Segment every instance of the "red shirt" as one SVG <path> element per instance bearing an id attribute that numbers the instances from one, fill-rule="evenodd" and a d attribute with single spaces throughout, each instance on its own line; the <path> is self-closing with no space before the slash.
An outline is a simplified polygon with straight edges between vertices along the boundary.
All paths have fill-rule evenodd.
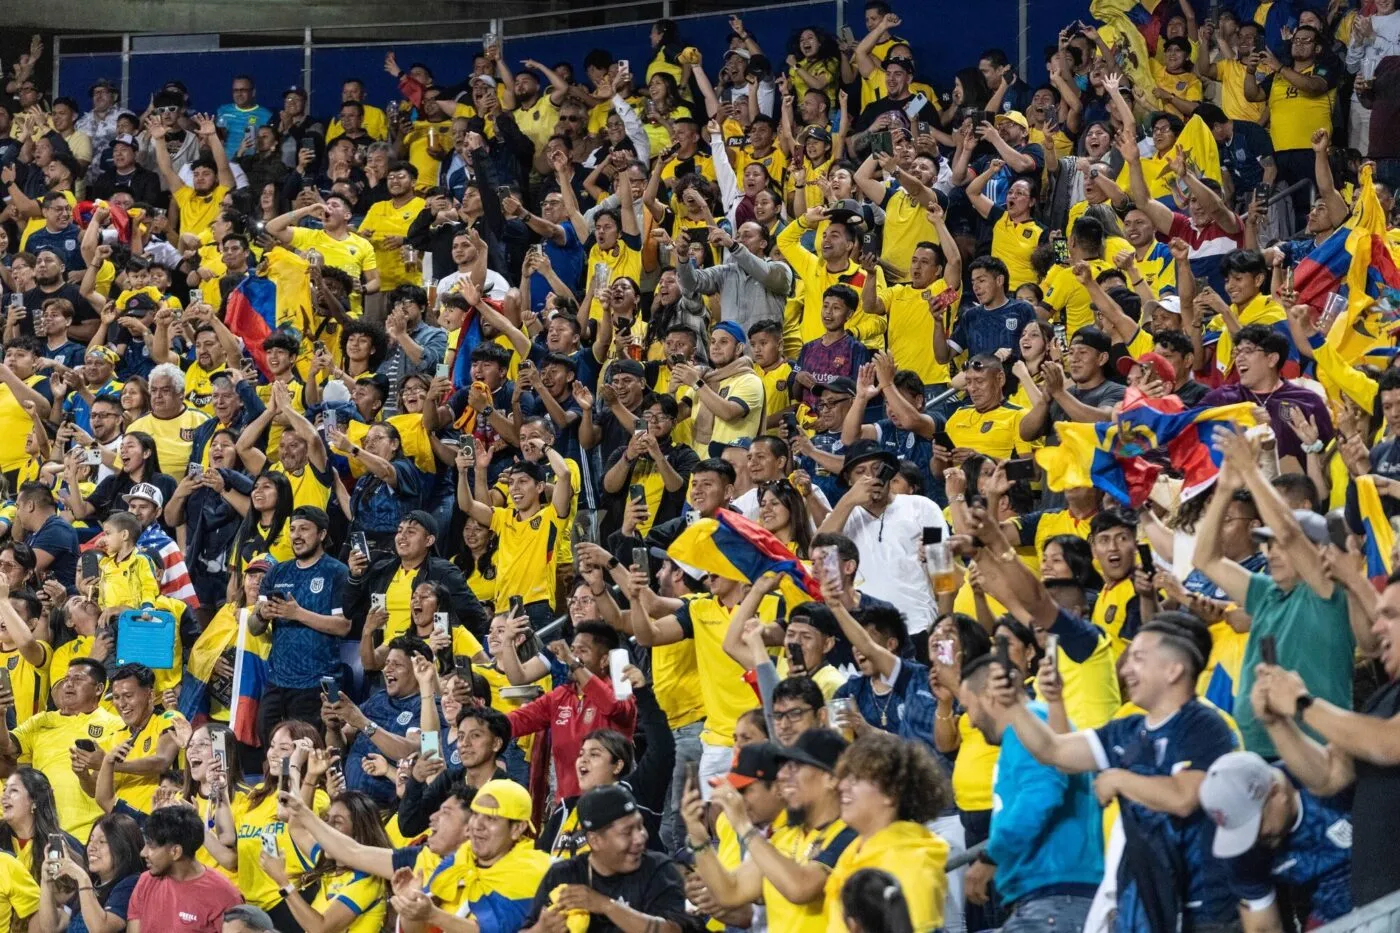
<path id="1" fill-rule="evenodd" d="M 148 871 L 141 874 L 132 894 L 128 911 L 128 920 L 140 921 L 142 933 L 166 933 L 192 931 L 203 933 L 218 933 L 222 928 L 222 917 L 226 910 L 243 902 L 241 895 L 231 882 L 219 873 L 205 868 L 198 877 L 185 881 L 180 881 L 170 877 L 154 877 Z"/>
<path id="2" fill-rule="evenodd" d="M 530 735 L 548 730 L 559 799 L 580 795 L 575 763 L 585 736 L 598 729 L 609 728 L 631 737 L 636 725 L 636 703 L 634 698 L 618 701 L 613 692 L 610 678 L 593 676 L 585 684 L 581 696 L 573 683 L 568 683 L 508 714 L 514 736 Z M 542 764 L 542 756 L 536 755 L 534 765 Z"/>

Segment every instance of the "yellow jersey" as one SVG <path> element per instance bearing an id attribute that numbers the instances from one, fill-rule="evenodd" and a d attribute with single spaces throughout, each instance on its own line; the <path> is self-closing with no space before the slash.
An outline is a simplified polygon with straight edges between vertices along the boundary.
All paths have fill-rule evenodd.
<path id="1" fill-rule="evenodd" d="M 212 403 L 213 386 L 211 376 L 228 371 L 226 363 L 222 363 L 207 371 L 197 361 L 191 363 L 185 371 L 185 401 L 187 406 L 211 417 L 215 415 Z M 212 305 L 217 308 L 217 301 Z"/>
<path id="2" fill-rule="evenodd" d="M 171 200 L 179 209 L 180 235 L 188 235 L 197 236 L 210 228 L 221 212 L 223 200 L 229 194 L 229 189 L 222 185 L 218 185 L 206 195 L 198 195 L 192 186 L 186 185 L 171 195 Z"/>
<path id="3" fill-rule="evenodd" d="M 908 369 L 918 374 L 925 385 L 946 384 L 951 378 L 948 365 L 937 361 L 933 348 L 935 312 L 930 308 L 929 300 L 939 297 L 949 290 L 948 282 L 940 278 L 924 289 L 917 289 L 907 283 L 890 286 L 880 297 L 885 307 L 888 320 L 888 348 L 897 369 Z M 954 302 L 950 302 L 936 314 L 941 314 L 945 335 L 951 332 L 950 314 Z"/>
<path id="4" fill-rule="evenodd" d="M 602 249 L 595 241 L 589 251 L 583 274 L 591 277 L 599 264 L 607 265 L 608 269 L 607 283 L 610 284 L 618 278 L 626 277 L 640 283 L 642 275 L 642 253 L 625 242 L 620 234 L 615 248 L 611 251 Z M 590 318 L 595 321 L 601 320 L 603 311 L 601 303 L 595 297 L 590 306 Z"/>
<path id="5" fill-rule="evenodd" d="M 568 519 L 558 516 L 551 501 L 546 504 L 529 519 L 522 519 L 512 508 L 495 508 L 490 529 L 497 534 L 499 541 L 497 552 L 498 588 L 506 593 L 522 595 L 525 605 L 542 600 L 553 604 L 555 598 L 557 550 L 561 537 L 567 534 Z"/>
<path id="6" fill-rule="evenodd" d="M 285 474 L 292 488 L 294 507 L 315 506 L 322 509 L 326 509 L 330 499 L 332 478 L 330 474 L 320 474 L 312 464 L 308 462 L 299 475 L 287 471 L 280 462 L 267 465 L 267 471 Z"/>
<path id="7" fill-rule="evenodd" d="M 1026 414 L 1025 410 L 1005 402 L 996 408 L 986 412 L 980 412 L 969 403 L 951 413 L 944 427 L 955 446 L 967 448 L 998 459 L 1027 455 L 1030 450 L 1030 444 L 1020 438 L 1019 425 Z"/>
<path id="8" fill-rule="evenodd" d="M 1110 637 L 1115 658 L 1121 654 L 1135 635 L 1141 621 L 1138 599 L 1132 576 L 1128 576 L 1110 585 L 1106 583 L 1095 604 L 1091 620 Z"/>
<path id="9" fill-rule="evenodd" d="M 380 245 L 385 237 L 391 236 L 404 237 L 413 221 L 425 208 L 425 200 L 415 196 L 400 207 L 396 207 L 391 199 L 372 204 L 360 226 L 360 230 L 369 232 L 379 270 L 381 292 L 387 292 L 401 284 L 422 285 L 421 268 L 410 268 L 404 265 L 401 249 L 387 249 Z"/>
<path id="10" fill-rule="evenodd" d="M 1044 295 L 1044 303 L 1059 315 L 1066 328 L 1067 333 L 1071 338 L 1078 330 L 1096 323 L 1088 290 L 1075 276 L 1069 266 L 1055 264 L 1051 266 L 1041 284 Z M 1106 270 L 1114 268 L 1112 262 L 1105 260 L 1088 260 L 1087 264 L 1094 277 Z"/>
<path id="11" fill-rule="evenodd" d="M 993 225 L 991 254 L 1006 264 L 1009 274 L 1006 292 L 1010 295 L 1022 285 L 1036 282 L 1036 277 L 1030 256 L 1045 238 L 1045 229 L 1032 219 L 1022 223 L 1013 222 L 1009 214 L 1003 210 Z"/>
<path id="12" fill-rule="evenodd" d="M 732 746 L 734 727 L 739 717 L 759 705 L 755 692 L 744 678 L 744 669 L 724 652 L 723 644 L 733 613 L 712 596 L 701 596 L 685 602 L 675 615 L 686 638 L 693 639 L 702 695 L 707 715 L 702 741 L 712 745 Z M 765 623 L 774 623 L 778 617 L 781 601 L 770 594 L 760 603 L 757 617 Z"/>
<path id="13" fill-rule="evenodd" d="M 0 384 L 0 437 L 11 438 L 10 442 L 0 446 L 0 472 L 11 472 L 23 466 L 27 458 L 24 440 L 34 429 L 34 422 L 8 385 Z M 32 388 L 47 380 L 45 376 L 35 374 L 22 381 Z"/>
<path id="14" fill-rule="evenodd" d="M 1280 74 L 1273 75 L 1266 79 L 1269 83 L 1267 99 L 1270 125 L 1269 130 L 1276 151 L 1293 150 L 1307 150 L 1311 148 L 1311 135 L 1317 128 L 1331 125 L 1331 114 L 1335 83 L 1334 77 L 1326 65 L 1315 63 L 1297 71 L 1302 75 L 1328 78 L 1329 90 L 1321 94 L 1306 94 Z"/>
<path id="15" fill-rule="evenodd" d="M 453 146 L 452 121 L 447 119 L 436 121 L 419 120 L 413 123 L 402 139 L 408 150 L 408 161 L 418 170 L 418 185 L 431 187 L 437 184 L 443 162 L 431 153 L 430 149 L 450 153 Z"/>
<path id="16" fill-rule="evenodd" d="M 884 204 L 885 221 L 880 258 L 899 271 L 897 280 L 903 282 L 908 281 L 910 264 L 917 244 L 921 242 L 939 243 L 936 227 L 928 218 L 924 206 L 915 201 L 906 189 L 898 188 L 889 195 Z"/>
<path id="17" fill-rule="evenodd" d="M 53 650 L 46 641 L 36 641 L 43 652 L 43 658 L 38 665 L 31 664 L 16 650 L 0 651 L 0 662 L 8 672 L 14 703 L 14 722 L 21 724 L 42 711 L 48 708 L 50 700 L 50 684 L 48 673 Z"/>
<path id="18" fill-rule="evenodd" d="M 153 713 L 139 732 L 133 736 L 127 728 L 112 738 L 108 751 L 130 739 L 134 739 L 132 749 L 125 762 L 132 762 L 155 755 L 161 738 L 174 724 L 173 713 Z M 158 785 L 159 773 L 137 774 L 118 772 L 114 775 L 115 789 L 118 797 L 140 811 L 149 813 L 152 809 L 153 798 Z"/>
<path id="19" fill-rule="evenodd" d="M 971 812 L 990 811 L 993 806 L 993 783 L 1000 747 L 987 743 L 984 736 L 970 721 L 966 713 L 959 715 L 957 725 L 961 741 L 952 774 L 952 786 L 958 810 Z"/>
<path id="20" fill-rule="evenodd" d="M 1232 120 L 1243 120 L 1260 124 L 1264 115 L 1265 101 L 1250 101 L 1244 94 L 1244 80 L 1248 70 L 1238 59 L 1221 59 L 1215 63 L 1216 75 L 1221 87 L 1221 106 L 1226 116 Z"/>
<path id="21" fill-rule="evenodd" d="M 155 442 L 162 472 L 175 477 L 183 477 L 191 454 L 196 429 L 211 417 L 203 412 L 187 407 L 177 417 L 170 419 L 161 419 L 150 413 L 138 418 L 129 426 L 127 433 L 142 432 L 150 434 Z"/>
<path id="22" fill-rule="evenodd" d="M 791 395 L 792 365 L 786 360 L 782 360 L 771 370 L 765 371 L 756 366 L 755 370 L 762 380 L 764 389 L 764 412 L 765 424 L 773 416 L 790 408 L 793 403 Z"/>
<path id="23" fill-rule="evenodd" d="M 769 843 L 783 856 L 801 866 L 818 863 L 830 871 L 845 851 L 855 840 L 857 833 L 838 818 L 820 827 L 809 829 L 801 824 L 790 824 L 786 809 L 774 821 Z M 822 898 L 803 904 L 795 904 L 785 898 L 766 876 L 763 881 L 763 902 L 768 915 L 769 929 L 786 933 L 824 933 L 827 925 Z"/>
<path id="24" fill-rule="evenodd" d="M 277 815 L 277 795 L 275 791 L 267 794 L 257 804 L 253 804 L 250 795 L 241 795 L 233 801 L 232 812 L 237 838 L 238 879 L 237 885 L 246 902 L 268 911 L 283 900 L 276 882 L 262 870 L 259 859 L 262 851 L 262 832 L 268 832 L 275 838 L 289 877 L 293 884 L 305 871 L 305 860 L 296 849 L 286 825 Z M 322 789 L 315 792 L 312 809 L 324 819 L 330 803 L 329 797 Z"/>
<path id="25" fill-rule="evenodd" d="M 378 263 L 373 245 L 359 234 L 347 231 L 343 238 L 336 238 L 324 230 L 294 227 L 292 231 L 292 247 L 303 252 L 313 248 L 322 255 L 325 266 L 338 269 L 350 276 L 352 283 L 360 283 L 368 272 L 378 270 Z M 357 292 L 351 292 L 351 317 L 358 317 L 362 312 L 362 296 Z M 338 355 L 339 346 L 332 351 Z"/>
<path id="26" fill-rule="evenodd" d="M 93 824 L 104 815 L 101 807 L 82 787 L 71 765 L 70 749 L 80 740 L 89 741 L 108 751 L 125 738 L 126 728 L 120 717 L 99 707 L 92 712 L 66 716 L 56 711 L 44 712 L 22 721 L 12 734 L 20 749 L 19 761 L 44 773 L 51 783 L 62 829 L 85 843 Z"/>
<path id="27" fill-rule="evenodd" d="M 0 852 L 0 928 L 10 929 L 15 920 L 31 917 L 38 911 L 41 890 L 29 870 L 13 855 L 7 852 Z"/>

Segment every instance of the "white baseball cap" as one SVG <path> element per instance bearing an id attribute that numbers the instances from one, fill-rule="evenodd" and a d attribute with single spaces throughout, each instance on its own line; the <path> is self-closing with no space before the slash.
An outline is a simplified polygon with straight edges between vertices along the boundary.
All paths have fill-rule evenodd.
<path id="1" fill-rule="evenodd" d="M 1278 777 L 1278 772 L 1255 752 L 1232 752 L 1221 756 L 1211 765 L 1200 787 L 1199 796 L 1201 806 L 1216 825 L 1212 852 L 1216 858 L 1233 858 L 1248 852 L 1257 842 L 1265 802 Z"/>
<path id="2" fill-rule="evenodd" d="M 153 484 L 147 483 L 139 483 L 132 487 L 131 491 L 123 496 L 123 501 L 129 504 L 134 499 L 144 499 L 151 502 L 158 508 L 163 508 L 164 500 L 161 490 Z"/>

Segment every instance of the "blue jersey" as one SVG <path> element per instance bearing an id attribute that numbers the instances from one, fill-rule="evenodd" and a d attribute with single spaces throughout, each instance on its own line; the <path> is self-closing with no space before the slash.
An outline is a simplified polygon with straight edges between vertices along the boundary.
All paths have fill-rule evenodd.
<path id="1" fill-rule="evenodd" d="M 272 685 L 285 688 L 306 689 L 318 686 L 321 677 L 333 675 L 339 666 L 339 639 L 297 622 L 277 618 L 271 622 L 272 642 L 268 660 L 268 678 Z M 348 578 L 348 567 L 325 553 L 310 567 L 302 567 L 294 560 L 278 563 L 267 572 L 260 591 L 263 595 L 293 599 L 300 607 L 319 615 L 341 617 L 342 613 L 342 598 Z"/>
<path id="2" fill-rule="evenodd" d="M 1231 893 L 1252 910 L 1264 910 L 1273 903 L 1276 884 L 1285 884 L 1300 892 L 1310 906 L 1309 927 L 1337 919 L 1352 910 L 1351 886 L 1352 825 L 1349 812 L 1337 806 L 1337 798 L 1320 799 L 1301 787 L 1295 785 L 1300 811 L 1298 819 L 1280 848 L 1268 849 L 1258 845 L 1243 855 L 1225 861 Z"/>
<path id="3" fill-rule="evenodd" d="M 1221 714 L 1194 698 L 1164 722 L 1152 729 L 1141 714 L 1113 720 L 1088 733 L 1099 769 L 1116 768 L 1149 777 L 1169 777 L 1183 770 L 1206 771 L 1218 757 L 1236 749 L 1235 738 Z M 1173 880 L 1183 893 L 1183 906 L 1187 916 L 1197 923 L 1227 922 L 1235 916 L 1235 905 L 1220 861 L 1211 854 L 1215 825 L 1200 808 L 1185 819 L 1152 810 L 1123 798 L 1120 804 L 1149 842 L 1151 848 L 1182 874 Z M 1116 929 L 1124 933 L 1147 928 L 1135 880 L 1128 874 L 1126 857 L 1119 869 L 1119 911 Z"/>
<path id="4" fill-rule="evenodd" d="M 406 735 L 409 728 L 418 728 L 421 717 L 421 698 L 415 686 L 413 693 L 402 697 L 390 697 L 385 690 L 376 691 L 361 706 L 362 713 L 386 732 L 401 736 Z M 362 766 L 364 758 L 370 754 L 380 754 L 373 741 L 361 731 L 356 736 L 347 752 L 344 768 L 347 789 L 363 792 L 371 796 L 380 807 L 387 807 L 396 802 L 394 783 L 388 779 L 365 774 Z"/>
<path id="5" fill-rule="evenodd" d="M 795 461 L 798 467 L 806 471 L 831 503 L 836 503 L 846 491 L 846 487 L 841 481 L 840 476 L 829 472 L 819 467 L 813 458 L 797 456 Z M 815 434 L 811 439 L 816 450 L 834 456 L 844 456 L 844 445 L 841 440 L 841 431 L 837 430 Z"/>
<path id="6" fill-rule="evenodd" d="M 934 493 L 931 463 L 933 454 L 932 439 L 922 437 L 915 432 L 897 428 L 891 419 L 883 419 L 875 424 L 878 434 L 878 442 L 886 449 L 894 453 L 903 462 L 911 462 L 918 466 L 924 483 L 921 493 L 932 498 Z"/>

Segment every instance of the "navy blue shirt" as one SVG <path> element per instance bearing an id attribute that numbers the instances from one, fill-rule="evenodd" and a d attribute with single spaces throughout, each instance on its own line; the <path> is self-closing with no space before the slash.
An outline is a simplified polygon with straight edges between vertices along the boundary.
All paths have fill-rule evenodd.
<path id="1" fill-rule="evenodd" d="M 1230 141 L 1218 143 L 1221 167 L 1232 176 L 1236 193 L 1255 191 L 1262 183 L 1264 171 L 1260 159 L 1273 159 L 1274 149 L 1269 132 L 1256 123 L 1235 119 L 1233 123 L 1233 133 Z"/>
<path id="2" fill-rule="evenodd" d="M 798 467 L 805 470 L 831 503 L 836 503 L 844 493 L 846 489 L 839 476 L 829 472 L 818 466 L 814 459 L 799 455 L 794 459 Z M 835 456 L 844 456 L 844 445 L 841 440 L 841 432 L 837 430 L 815 434 L 811 439 L 813 445 L 818 451 Z"/>
<path id="3" fill-rule="evenodd" d="M 875 424 L 878 434 L 878 442 L 886 449 L 894 453 L 902 461 L 912 462 L 919 467 L 923 482 L 923 494 L 932 498 L 934 494 L 933 475 L 931 464 L 933 453 L 932 439 L 922 437 L 915 432 L 901 429 L 895 426 L 891 419 L 882 419 Z"/>
<path id="4" fill-rule="evenodd" d="M 1112 720 L 1098 729 L 1083 733 L 1090 739 L 1099 769 L 1118 768 L 1149 777 L 1169 777 L 1183 770 L 1206 771 L 1218 757 L 1236 749 L 1235 737 L 1221 714 L 1194 698 L 1166 720 L 1152 729 L 1143 714 Z M 1187 917 L 1196 923 L 1226 923 L 1235 917 L 1235 905 L 1221 862 L 1212 855 L 1214 824 L 1201 808 L 1185 819 L 1149 809 L 1124 797 L 1119 802 L 1149 839 L 1152 849 L 1180 866 L 1186 877 L 1175 882 L 1185 890 L 1183 906 Z M 1126 858 L 1119 872 L 1119 911 L 1117 929 L 1125 933 L 1147 928 L 1137 884 L 1126 873 Z"/>
<path id="5" fill-rule="evenodd" d="M 402 736 L 411 728 L 418 728 L 421 716 L 421 699 L 415 685 L 411 695 L 399 698 L 390 697 L 384 689 L 376 691 L 360 707 L 365 716 L 387 732 Z M 397 800 L 393 782 L 386 778 L 370 776 L 363 771 L 362 762 L 367 755 L 380 753 L 373 742 L 361 730 L 348 750 L 344 770 L 347 789 L 369 794 L 381 808 L 396 805 Z"/>
<path id="6" fill-rule="evenodd" d="M 283 688 L 306 689 L 318 687 L 320 678 L 334 674 L 339 662 L 339 639 L 298 622 L 282 619 L 271 620 L 271 647 L 268 660 L 270 684 Z M 303 567 L 295 560 L 278 563 L 267 572 L 260 591 L 263 595 L 290 598 L 309 612 L 327 616 L 342 616 L 342 597 L 348 578 L 348 566 L 324 553 L 311 567 Z"/>
<path id="7" fill-rule="evenodd" d="M 70 590 L 75 586 L 75 576 L 77 567 L 79 543 L 77 533 L 73 526 L 56 514 L 49 517 L 37 531 L 27 536 L 25 543 L 34 549 L 44 551 L 53 556 L 53 561 L 48 569 L 49 574 Z"/>
<path id="8" fill-rule="evenodd" d="M 79 247 L 82 233 L 74 223 L 55 233 L 43 227 L 31 234 L 26 241 L 26 250 L 36 256 L 44 250 L 52 251 L 62 259 L 65 272 L 81 271 L 87 268 Z"/>
<path id="9" fill-rule="evenodd" d="M 396 531 L 403 515 L 421 507 L 423 473 L 408 459 L 402 456 L 391 462 L 396 474 L 397 487 L 392 487 L 372 473 L 366 472 L 356 484 L 351 498 L 354 515 L 354 529 L 376 534 L 384 534 Z"/>
<path id="10" fill-rule="evenodd" d="M 994 354 L 996 350 L 1004 348 L 1011 351 L 1013 359 L 1020 357 L 1019 336 L 1026 325 L 1036 319 L 1035 311 L 1028 302 L 1012 299 L 993 310 L 977 304 L 966 307 L 960 312 L 949 337 L 949 343 L 955 345 L 958 351 L 966 352 L 969 358 L 981 354 Z"/>
<path id="11" fill-rule="evenodd" d="M 99 893 L 99 899 L 102 903 L 104 912 L 113 914 L 126 921 L 131 897 L 141 873 L 134 873 L 115 882 L 104 900 Z M 89 933 L 90 928 L 86 924 L 82 916 L 81 910 L 73 910 L 67 929 L 68 933 Z M 120 807 L 123 801 L 118 801 Z"/>
<path id="12" fill-rule="evenodd" d="M 1320 799 L 1295 784 L 1300 810 L 1297 822 L 1279 849 L 1268 849 L 1258 844 L 1244 855 L 1225 861 L 1231 893 L 1239 900 L 1248 902 L 1253 909 L 1264 910 L 1274 901 L 1276 884 L 1284 884 L 1302 891 L 1310 909 L 1308 928 L 1337 919 L 1352 910 L 1351 889 L 1352 822 L 1348 812 L 1336 806 L 1337 798 Z"/>

